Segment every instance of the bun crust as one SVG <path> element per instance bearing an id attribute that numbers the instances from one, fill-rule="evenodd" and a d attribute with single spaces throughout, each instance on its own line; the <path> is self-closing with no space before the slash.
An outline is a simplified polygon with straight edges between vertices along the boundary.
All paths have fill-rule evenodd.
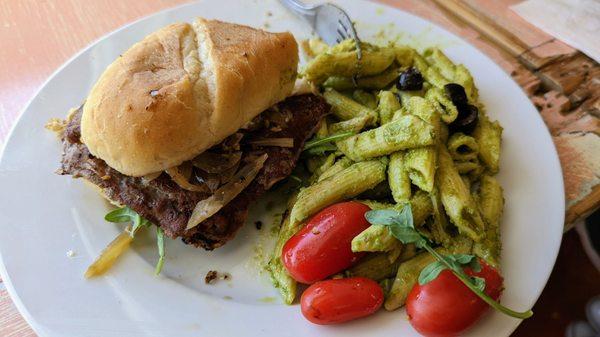
<path id="1" fill-rule="evenodd" d="M 193 24 L 179 23 L 164 27 L 133 46 L 107 68 L 91 91 L 84 106 L 81 125 L 82 139 L 92 154 L 125 175 L 140 176 L 164 170 L 191 159 L 229 136 L 267 108 L 289 96 L 293 88 L 297 70 L 298 52 L 295 38 L 290 33 L 270 33 L 244 26 L 199 18 Z"/>

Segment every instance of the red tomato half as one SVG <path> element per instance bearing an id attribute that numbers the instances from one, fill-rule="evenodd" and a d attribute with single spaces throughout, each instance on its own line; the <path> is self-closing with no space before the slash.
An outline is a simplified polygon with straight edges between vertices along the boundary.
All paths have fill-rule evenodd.
<path id="1" fill-rule="evenodd" d="M 382 289 L 376 282 L 364 277 L 354 277 L 350 278 L 326 280 L 315 283 L 305 290 L 301 298 L 301 304 L 302 314 L 312 323 L 323 325 L 339 323 L 367 316 L 377 311 L 381 306 L 384 299 L 384 295 Z"/>
<path id="2" fill-rule="evenodd" d="M 489 306 L 460 281 L 450 270 L 443 270 L 436 279 L 422 286 L 417 283 L 408 295 L 406 307 L 410 322 L 415 329 L 424 336 L 433 337 L 440 337 L 455 336 L 472 325 L 479 319 Z M 482 270 L 476 273 L 466 267 L 465 271 L 468 275 L 481 277 L 485 279 L 486 283 L 485 293 L 494 299 L 498 299 L 501 293 L 503 279 L 497 270 L 480 260 Z"/>
<path id="3" fill-rule="evenodd" d="M 371 208 L 359 202 L 343 202 L 327 207 L 311 218 L 305 227 L 287 241 L 282 250 L 282 261 L 291 276 L 296 280 L 302 283 L 310 284 L 328 277 L 349 267 L 361 257 L 363 253 L 353 253 L 351 249 L 351 242 L 354 237 L 370 226 L 364 215 Z"/>

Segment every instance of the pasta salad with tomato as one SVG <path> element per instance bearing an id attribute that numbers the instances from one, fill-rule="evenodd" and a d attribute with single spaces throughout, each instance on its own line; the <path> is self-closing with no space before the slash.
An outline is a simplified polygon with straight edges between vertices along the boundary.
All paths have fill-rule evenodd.
<path id="1" fill-rule="evenodd" d="M 453 336 L 473 325 L 490 306 L 508 315 L 522 319 L 532 316 L 532 311 L 516 312 L 499 304 L 503 283 L 500 268 L 500 226 L 504 203 L 503 189 L 495 177 L 499 170 L 502 126 L 488 118 L 469 70 L 463 64 L 455 64 L 438 48 L 430 48 L 421 52 L 404 45 L 378 46 L 362 42 L 359 56 L 355 40 L 346 40 L 333 47 L 313 39 L 303 43 L 310 60 L 301 74 L 325 99 L 331 107 L 330 114 L 323 118 L 313 139 L 306 143 L 302 155 L 307 173 L 290 200 L 279 230 L 276 246 L 267 268 L 285 303 L 292 304 L 298 295 L 298 283 L 309 285 L 300 297 L 301 310 L 306 319 L 315 324 L 335 324 L 367 316 L 383 308 L 389 312 L 405 306 L 411 323 L 417 331 L 426 336 Z"/>

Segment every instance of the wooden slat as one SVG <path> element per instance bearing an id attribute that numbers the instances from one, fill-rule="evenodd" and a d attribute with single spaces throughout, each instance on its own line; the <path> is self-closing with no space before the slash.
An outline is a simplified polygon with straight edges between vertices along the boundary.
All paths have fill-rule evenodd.
<path id="1" fill-rule="evenodd" d="M 532 29 L 531 24 L 526 21 L 509 8 L 511 6 L 521 2 L 523 0 L 489 1 L 491 0 L 463 0 L 462 2 L 474 11 L 490 20 L 507 31 L 514 36 L 518 36 L 521 42 L 529 49 L 540 45 L 552 40 L 554 38 L 538 29 Z"/>
<path id="2" fill-rule="evenodd" d="M 448 15 L 448 12 L 442 10 L 436 5 L 434 0 L 375 0 L 378 2 L 407 11 L 441 26 L 466 40 L 478 49 L 490 57 L 509 74 L 515 72 L 519 66 L 518 62 L 507 53 L 493 44 L 468 24 L 458 18 L 459 17 Z"/>
<path id="3" fill-rule="evenodd" d="M 531 72 L 527 70 L 523 65 L 517 64 L 514 70 L 510 74 L 514 81 L 521 86 L 527 95 L 531 97 L 537 92 L 541 84 L 541 80 Z"/>
<path id="4" fill-rule="evenodd" d="M 570 229 L 575 222 L 589 214 L 600 206 L 600 174 L 600 160 L 597 159 L 600 152 L 600 138 L 597 134 L 590 132 L 577 132 L 563 133 L 553 138 L 558 151 L 561 163 L 563 168 L 569 168 L 563 171 L 565 182 L 565 190 L 567 202 L 566 225 L 566 229 Z"/>
<path id="5" fill-rule="evenodd" d="M 0 290 L 0 336 L 7 337 L 32 337 L 36 335 L 19 313 L 11 300 L 6 290 Z"/>
<path id="6" fill-rule="evenodd" d="M 568 95 L 575 91 L 591 74 L 593 70 L 597 65 L 594 61 L 580 52 L 577 56 L 556 62 L 545 67 L 540 70 L 537 75 L 542 80 L 543 84 L 549 88 L 563 93 Z"/>
<path id="7" fill-rule="evenodd" d="M 600 118 L 589 114 L 584 114 L 579 118 L 565 126 L 560 129 L 560 134 L 582 134 L 593 133 L 600 136 Z M 594 159 L 598 160 L 597 155 Z M 593 198 L 593 196 L 589 198 Z"/>
<path id="8" fill-rule="evenodd" d="M 489 1 L 490 0 L 464 0 L 460 2 L 468 7 L 480 17 L 483 17 L 495 27 L 499 28 L 504 34 L 508 34 L 511 40 L 519 40 L 517 41 L 527 49 L 518 57 L 532 69 L 537 69 L 549 63 L 558 58 L 571 56 L 578 52 L 577 50 L 562 42 L 555 39 L 550 35 L 536 28 L 531 24 L 526 21 L 508 7 L 523 1 L 521 0 Z"/>
<path id="9" fill-rule="evenodd" d="M 502 29 L 480 16 L 462 3 L 454 0 L 433 0 L 436 4 L 445 10 L 471 25 L 486 37 L 513 56 L 519 56 L 529 49 L 523 43 L 506 32 L 501 31 Z"/>
<path id="10" fill-rule="evenodd" d="M 515 37 L 528 48 L 532 52 L 541 58 L 545 58 L 560 57 L 575 54 L 577 50 L 562 42 L 554 39 L 552 36 L 536 28 L 513 11 L 509 7 L 524 1 L 522 0 L 505 0 L 501 1 L 479 0 L 461 0 L 479 15 L 483 16 Z"/>
<path id="11" fill-rule="evenodd" d="M 577 50 L 567 45 L 556 39 L 553 39 L 540 45 L 534 46 L 528 51 L 535 54 L 539 57 L 549 59 L 547 58 L 568 57 L 573 56 L 579 52 Z"/>
<path id="12" fill-rule="evenodd" d="M 476 1 L 469 1 L 465 2 L 456 0 L 434 0 L 439 7 L 467 22 L 484 36 L 511 55 L 518 58 L 525 65 L 531 69 L 538 69 L 550 63 L 560 57 L 571 55 L 576 51 L 560 42 L 553 42 L 551 38 L 538 39 L 539 45 L 529 45 L 523 42 L 521 38 L 522 30 L 536 30 L 531 25 L 525 22 L 520 22 L 520 26 L 506 23 L 503 26 L 494 20 L 498 18 L 502 18 L 502 12 L 507 17 L 522 20 L 513 13 L 508 13 L 508 8 L 504 5 L 504 10 L 500 11 L 500 15 L 494 11 L 499 5 L 499 3 Z M 546 43 L 551 43 L 561 47 L 556 49 L 557 52 L 552 52 L 546 47 L 541 47 Z"/>
<path id="13" fill-rule="evenodd" d="M 578 219 L 584 218 L 590 215 L 592 212 L 600 207 L 600 184 L 597 184 L 592 187 L 590 192 L 586 198 L 579 201 L 575 203 L 567 210 L 566 217 L 566 222 L 568 225 L 565 229 L 565 231 L 571 229 Z"/>

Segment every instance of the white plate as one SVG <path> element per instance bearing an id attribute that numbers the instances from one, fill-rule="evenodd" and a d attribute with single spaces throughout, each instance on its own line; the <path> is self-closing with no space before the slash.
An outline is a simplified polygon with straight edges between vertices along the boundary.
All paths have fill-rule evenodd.
<path id="1" fill-rule="evenodd" d="M 82 279 L 83 270 L 121 228 L 102 221 L 108 206 L 94 191 L 79 181 L 52 173 L 59 166 L 60 146 L 54 135 L 42 128 L 48 118 L 64 116 L 68 109 L 80 103 L 105 67 L 132 44 L 158 28 L 177 21 L 190 21 L 197 15 L 261 27 L 267 22 L 271 30 L 290 30 L 299 38 L 306 38 L 310 32 L 304 23 L 289 14 L 275 1 L 220 0 L 195 3 L 159 13 L 125 27 L 101 39 L 68 62 L 52 76 L 27 107 L 8 140 L 0 164 L 0 251 L 2 262 L 1 274 L 17 307 L 40 336 L 312 336 L 415 336 L 403 311 L 385 312 L 345 325 L 325 327 L 312 325 L 302 318 L 298 305 L 284 306 L 259 265 L 261 247 L 267 251 L 271 240 L 267 232 L 271 222 L 264 202 L 254 208 L 248 225 L 224 248 L 209 252 L 187 247 L 178 241 L 169 241 L 164 276 L 154 278 L 155 248 L 150 237 L 138 243 L 107 276 L 89 281 Z M 504 249 L 502 264 L 506 289 L 501 300 L 511 308 L 529 309 L 539 296 L 552 269 L 560 245 L 564 216 L 563 182 L 557 155 L 550 136 L 538 113 L 517 85 L 492 61 L 459 38 L 421 19 L 400 11 L 363 1 L 346 1 L 342 5 L 358 23 L 359 34 L 368 41 L 375 36 L 416 41 L 419 46 L 438 45 L 454 60 L 465 64 L 471 71 L 490 115 L 504 125 L 504 138 L 499 178 L 505 190 L 506 204 L 502 227 Z M 474 336 L 508 336 L 520 321 L 492 312 L 469 333 Z M 233 280 L 205 286 L 203 276 L 211 269 L 230 272 Z M 267 228 L 259 232 L 251 224 L 260 214 Z M 76 257 L 66 257 L 67 250 L 74 250 Z M 384 27 L 386 33 L 376 35 Z"/>

